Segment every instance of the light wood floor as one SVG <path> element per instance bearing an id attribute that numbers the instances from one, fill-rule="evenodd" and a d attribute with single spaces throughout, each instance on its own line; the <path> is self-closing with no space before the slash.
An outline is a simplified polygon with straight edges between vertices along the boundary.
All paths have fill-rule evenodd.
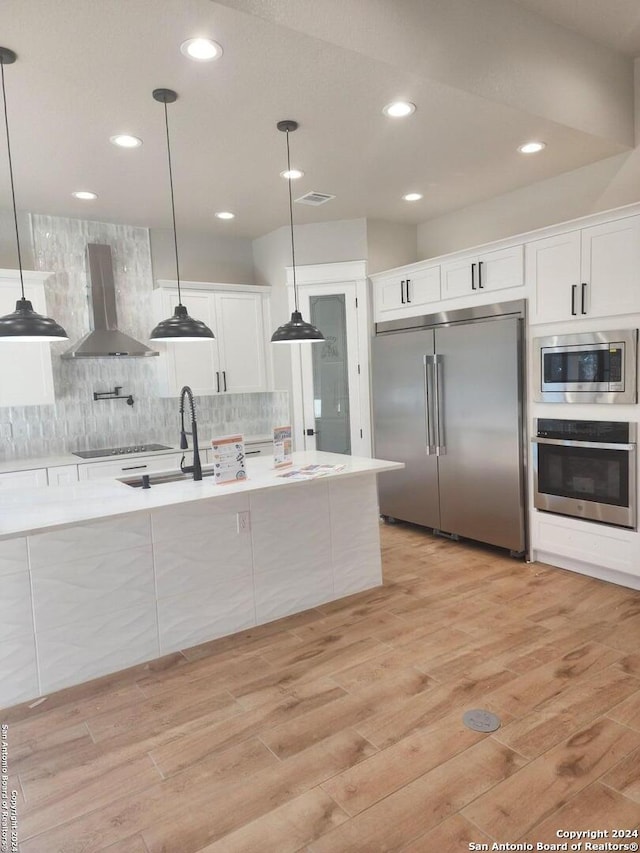
<path id="1" fill-rule="evenodd" d="M 556 830 L 634 829 L 640 824 L 640 593 L 539 564 L 526 565 L 479 546 L 451 542 L 410 526 L 382 527 L 385 587 L 365 593 L 52 696 L 34 708 L 20 706 L 0 715 L 9 725 L 9 785 L 19 790 L 20 853 L 240 853 L 387 851 L 453 853 L 469 850 L 469 842 L 558 842 Z M 478 734 L 464 727 L 460 718 L 470 708 L 485 708 L 499 715 L 503 726 L 493 734 Z"/>

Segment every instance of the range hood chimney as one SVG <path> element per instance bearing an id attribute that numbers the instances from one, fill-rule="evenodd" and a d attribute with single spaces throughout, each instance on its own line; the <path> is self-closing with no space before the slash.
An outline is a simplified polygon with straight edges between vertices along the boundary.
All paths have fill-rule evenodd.
<path id="1" fill-rule="evenodd" d="M 111 250 L 110 245 L 94 244 L 87 244 L 87 267 L 89 278 L 90 298 L 89 307 L 91 331 L 62 354 L 61 358 L 135 357 L 156 356 L 160 354 L 117 329 L 117 321 L 115 288 Z"/>

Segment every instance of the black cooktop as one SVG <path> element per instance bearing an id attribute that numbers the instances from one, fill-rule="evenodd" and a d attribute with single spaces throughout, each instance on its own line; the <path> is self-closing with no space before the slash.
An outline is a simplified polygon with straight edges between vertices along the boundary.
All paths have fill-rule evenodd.
<path id="1" fill-rule="evenodd" d="M 128 454 L 150 452 L 165 450 L 171 450 L 171 447 L 158 444 L 143 444 L 133 446 L 81 451 L 76 451 L 72 454 L 82 458 L 92 458 L 123 455 Z"/>

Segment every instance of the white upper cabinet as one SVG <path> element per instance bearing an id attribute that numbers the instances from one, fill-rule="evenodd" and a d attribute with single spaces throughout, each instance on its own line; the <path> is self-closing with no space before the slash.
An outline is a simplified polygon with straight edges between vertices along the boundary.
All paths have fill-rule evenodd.
<path id="1" fill-rule="evenodd" d="M 422 270 L 408 271 L 403 274 L 396 274 L 379 278 L 373 278 L 374 286 L 374 300 L 376 320 L 391 319 L 395 317 L 409 316 L 413 313 L 420 313 L 417 309 L 422 306 L 439 301 L 441 297 L 440 286 L 440 266 L 433 266 Z"/>
<path id="2" fill-rule="evenodd" d="M 1 341 L 0 346 L 0 406 L 25 406 L 50 404 L 54 402 L 54 390 L 51 353 L 51 344 L 47 342 L 39 343 L 28 342 L 16 343 Z M 11 270 L 0 270 L 0 316 L 13 312 L 21 295 L 19 271 Z M 44 288 L 44 281 L 51 273 L 24 271 L 25 297 L 32 302 L 34 310 L 41 314 L 47 315 Z"/>
<path id="3" fill-rule="evenodd" d="M 442 295 L 443 299 L 467 296 L 474 293 L 481 294 L 485 291 L 493 291 L 507 288 L 524 286 L 523 245 L 515 246 L 475 255 L 466 255 L 441 263 Z"/>
<path id="4" fill-rule="evenodd" d="M 215 312 L 220 365 L 222 370 L 222 390 L 236 392 L 254 392 L 267 390 L 267 360 L 265 350 L 266 344 L 263 303 L 264 298 L 261 294 L 236 292 L 220 292 L 215 294 Z"/>
<path id="5" fill-rule="evenodd" d="M 526 280 L 532 289 L 532 322 L 541 323 L 575 319 L 612 316 L 640 312 L 640 286 L 638 277 L 640 268 L 640 216 L 633 216 L 531 242 L 526 245 Z"/>
<path id="6" fill-rule="evenodd" d="M 158 365 L 161 379 L 161 395 L 166 396 L 177 396 L 184 385 L 189 385 L 197 396 L 228 392 L 239 393 L 263 391 L 268 390 L 270 381 L 269 358 L 265 331 L 269 296 L 266 289 L 252 286 L 240 287 L 200 284 L 198 288 L 189 282 L 181 286 L 182 301 L 191 316 L 206 323 L 213 330 L 215 341 L 157 344 L 161 352 Z M 171 316 L 178 301 L 177 289 L 173 283 L 163 283 L 155 292 L 155 322 Z"/>
<path id="7" fill-rule="evenodd" d="M 582 283 L 586 284 L 584 310 L 589 315 L 600 317 L 639 312 L 640 308 L 640 215 L 582 229 Z"/>
<path id="8" fill-rule="evenodd" d="M 580 293 L 581 246 L 580 231 L 573 231 L 527 243 L 525 253 L 526 279 L 531 289 L 532 314 L 531 321 L 540 323 L 572 318 L 580 308 Z"/>

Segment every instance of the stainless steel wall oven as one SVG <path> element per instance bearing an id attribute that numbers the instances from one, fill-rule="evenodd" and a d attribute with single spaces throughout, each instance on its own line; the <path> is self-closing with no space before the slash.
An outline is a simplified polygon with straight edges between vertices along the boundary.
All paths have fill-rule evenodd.
<path id="1" fill-rule="evenodd" d="M 540 510 L 597 521 L 602 523 L 636 529 L 636 424 L 616 421 L 587 421 L 552 419 L 538 419 L 536 423 L 536 435 L 532 440 L 534 444 L 534 506 Z"/>

